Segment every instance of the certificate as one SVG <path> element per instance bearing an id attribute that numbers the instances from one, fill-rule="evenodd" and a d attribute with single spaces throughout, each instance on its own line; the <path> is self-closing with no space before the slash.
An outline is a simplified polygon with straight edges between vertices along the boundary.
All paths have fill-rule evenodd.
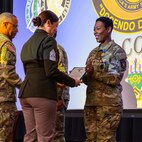
<path id="1" fill-rule="evenodd" d="M 71 77 L 76 79 L 80 79 L 80 81 L 85 74 L 85 67 L 74 67 L 71 71 L 69 75 Z"/>

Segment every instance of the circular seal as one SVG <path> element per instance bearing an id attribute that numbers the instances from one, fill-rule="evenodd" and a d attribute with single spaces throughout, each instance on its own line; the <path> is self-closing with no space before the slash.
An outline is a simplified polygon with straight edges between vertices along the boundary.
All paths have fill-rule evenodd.
<path id="1" fill-rule="evenodd" d="M 134 33 L 142 31 L 142 20 L 141 16 L 142 10 L 142 0 L 108 0 L 110 1 L 102 0 L 92 0 L 92 3 L 94 8 L 96 12 L 99 16 L 105 16 L 111 18 L 113 20 L 114 28 L 115 31 L 123 33 Z"/>
<path id="2" fill-rule="evenodd" d="M 26 23 L 28 29 L 33 32 L 35 31 L 36 27 L 34 27 L 32 21 L 33 17 L 35 17 L 41 12 L 44 10 L 50 10 L 54 12 L 59 18 L 59 24 L 61 24 L 65 19 L 67 15 L 70 8 L 71 2 L 71 0 L 27 0 L 25 11 L 25 15 Z"/>

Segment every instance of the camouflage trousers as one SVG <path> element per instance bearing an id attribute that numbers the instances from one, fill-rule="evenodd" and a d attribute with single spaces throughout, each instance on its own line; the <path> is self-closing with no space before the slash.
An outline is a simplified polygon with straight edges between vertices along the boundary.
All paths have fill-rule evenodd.
<path id="1" fill-rule="evenodd" d="M 120 121 L 122 113 L 122 106 L 117 107 L 107 106 L 85 106 L 84 111 L 84 121 L 86 133 L 86 142 L 116 142 L 116 131 Z"/>
<path id="2" fill-rule="evenodd" d="M 56 112 L 56 123 L 55 132 L 55 136 L 53 142 L 65 142 L 65 136 L 64 138 L 65 128 L 65 109 L 63 108 L 59 110 Z"/>
<path id="3" fill-rule="evenodd" d="M 2 102 L 4 103 L 0 103 L 0 142 L 13 142 L 13 136 L 14 132 L 13 130 L 16 116 L 16 112 L 17 110 L 15 102 Z"/>

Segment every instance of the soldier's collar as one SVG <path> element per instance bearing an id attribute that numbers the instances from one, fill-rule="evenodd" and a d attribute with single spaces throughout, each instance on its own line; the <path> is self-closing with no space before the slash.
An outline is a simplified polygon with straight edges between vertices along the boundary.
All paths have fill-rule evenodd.
<path id="1" fill-rule="evenodd" d="M 114 42 L 114 40 L 112 40 L 105 46 L 101 46 L 101 43 L 99 46 L 99 50 L 107 51 L 112 45 Z"/>

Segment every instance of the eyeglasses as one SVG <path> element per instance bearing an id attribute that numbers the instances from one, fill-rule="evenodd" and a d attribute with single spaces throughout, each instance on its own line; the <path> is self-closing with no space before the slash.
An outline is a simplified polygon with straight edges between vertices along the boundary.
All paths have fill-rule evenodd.
<path id="1" fill-rule="evenodd" d="M 18 25 L 14 24 L 10 22 L 6 22 L 10 24 L 15 28 L 18 28 Z"/>

